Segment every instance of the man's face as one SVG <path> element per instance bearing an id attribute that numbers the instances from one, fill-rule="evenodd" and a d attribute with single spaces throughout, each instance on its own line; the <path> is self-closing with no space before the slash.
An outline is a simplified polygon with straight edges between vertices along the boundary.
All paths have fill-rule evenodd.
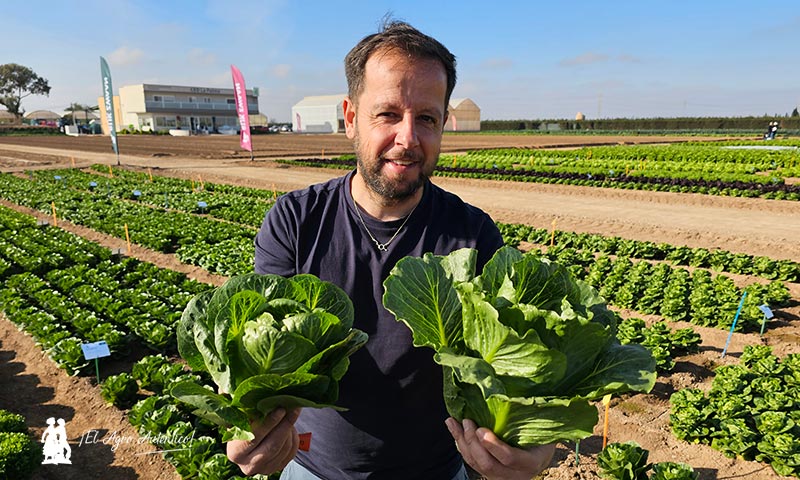
<path id="1" fill-rule="evenodd" d="M 387 203 L 395 203 L 412 196 L 433 172 L 440 150 L 443 126 L 446 119 L 445 100 L 447 80 L 443 66 L 437 60 L 416 60 L 394 51 L 379 51 L 372 54 L 366 64 L 363 88 L 357 99 L 345 99 L 344 112 L 347 137 L 354 140 L 359 172 L 369 189 Z"/>

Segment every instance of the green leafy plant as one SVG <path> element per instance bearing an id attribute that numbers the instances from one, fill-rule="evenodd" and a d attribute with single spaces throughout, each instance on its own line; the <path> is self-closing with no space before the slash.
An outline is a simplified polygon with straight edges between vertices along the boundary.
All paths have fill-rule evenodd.
<path id="1" fill-rule="evenodd" d="M 41 447 L 29 437 L 27 433 L 19 432 L 0 432 L 0 479 L 5 480 L 24 480 L 30 478 L 40 463 L 42 454 Z"/>
<path id="2" fill-rule="evenodd" d="M 186 307 L 178 326 L 178 345 L 180 353 L 193 370 L 209 372 L 220 393 L 216 393 L 194 381 L 179 382 L 171 387 L 172 395 L 197 409 L 197 414 L 227 429 L 223 436 L 224 441 L 235 439 L 252 440 L 250 420 L 261 418 L 277 407 L 333 407 L 338 398 L 338 382 L 345 374 L 349 365 L 349 356 L 366 343 L 367 335 L 353 327 L 353 303 L 339 287 L 307 274 L 297 275 L 289 279 L 274 275 L 247 274 L 231 278 L 219 288 L 196 295 Z"/>
<path id="3" fill-rule="evenodd" d="M 653 472 L 649 480 L 698 480 L 698 473 L 690 466 L 684 463 L 672 462 L 660 462 L 653 465 Z"/>
<path id="4" fill-rule="evenodd" d="M 27 428 L 25 423 L 25 419 L 22 415 L 7 411 L 7 410 L 0 409 L 0 432 L 26 432 Z"/>
<path id="5" fill-rule="evenodd" d="M 117 375 L 111 375 L 103 381 L 100 392 L 103 399 L 119 408 L 126 409 L 131 407 L 136 401 L 138 391 L 139 387 L 135 379 L 128 373 L 123 372 Z"/>
<path id="6" fill-rule="evenodd" d="M 444 398 L 449 414 L 459 420 L 469 418 L 492 430 L 507 443 L 516 446 L 527 446 L 588 437 L 597 421 L 597 408 L 588 403 L 607 394 L 631 391 L 649 391 L 655 383 L 655 363 L 648 351 L 639 345 L 621 345 L 616 338 L 616 315 L 608 309 L 596 291 L 583 282 L 574 280 L 562 266 L 533 254 L 524 255 L 514 248 L 502 247 L 488 263 L 479 277 L 475 275 L 477 251 L 463 248 L 445 256 L 426 255 L 422 258 L 407 257 L 398 262 L 384 283 L 383 305 L 412 330 L 414 345 L 432 347 L 435 351 L 434 360 L 444 368 Z"/>
<path id="7" fill-rule="evenodd" d="M 635 442 L 627 442 L 625 443 L 612 443 L 607 445 L 597 456 L 597 462 L 603 477 L 618 480 L 647 480 L 647 473 L 653 465 L 647 463 L 649 452 L 641 447 Z"/>

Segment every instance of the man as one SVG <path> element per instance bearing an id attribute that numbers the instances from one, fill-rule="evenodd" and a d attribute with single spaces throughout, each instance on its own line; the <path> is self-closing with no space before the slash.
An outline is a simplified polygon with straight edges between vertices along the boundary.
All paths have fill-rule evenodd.
<path id="1" fill-rule="evenodd" d="M 256 240 L 256 272 L 286 275 L 312 273 L 343 288 L 354 302 L 355 326 L 371 335 L 368 344 L 351 357 L 349 370 L 340 383 L 339 404 L 349 410 L 340 413 L 330 409 L 276 410 L 257 428 L 254 442 L 229 442 L 227 455 L 248 474 L 283 471 L 283 479 L 465 479 L 467 475 L 461 458 L 488 478 L 529 479 L 549 464 L 554 447 L 539 447 L 528 451 L 509 447 L 486 429 L 478 429 L 470 419 L 460 423 L 447 416 L 443 401 L 441 368 L 432 361 L 433 351 L 413 347 L 410 331 L 382 306 L 383 281 L 400 258 L 432 252 L 441 256 L 461 247 L 477 248 L 480 268 L 503 243 L 499 232 L 489 216 L 429 182 L 438 158 L 450 95 L 456 82 L 455 58 L 443 45 L 402 22 L 386 24 L 382 32 L 364 38 L 344 59 L 349 91 L 343 105 L 346 133 L 354 142 L 358 168 L 346 176 L 282 196 L 268 213 Z M 310 451 L 298 451 L 298 432 L 313 433 Z"/>

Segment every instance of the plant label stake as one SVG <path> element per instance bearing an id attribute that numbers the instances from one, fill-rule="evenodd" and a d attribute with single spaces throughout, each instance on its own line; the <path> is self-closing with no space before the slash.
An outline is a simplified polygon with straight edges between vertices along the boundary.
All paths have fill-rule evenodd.
<path id="1" fill-rule="evenodd" d="M 151 169 L 152 168 L 148 167 L 148 171 L 149 179 L 152 184 L 153 180 Z"/>
<path id="2" fill-rule="evenodd" d="M 765 328 L 766 321 L 775 317 L 768 305 L 764 304 L 758 307 L 764 314 L 762 321 L 760 332 L 760 336 L 763 336 Z"/>
<path id="3" fill-rule="evenodd" d="M 113 178 L 113 171 L 111 165 L 108 166 L 109 172 L 110 179 L 111 178 Z"/>
<path id="4" fill-rule="evenodd" d="M 550 247 L 553 247 L 554 245 L 554 239 L 556 223 L 557 223 L 556 219 L 553 219 L 552 224 L 551 234 L 551 238 Z"/>
<path id="5" fill-rule="evenodd" d="M 277 197 L 277 193 L 275 188 L 275 184 L 273 184 L 272 189 L 273 198 L 273 202 L 276 201 Z"/>
<path id="6" fill-rule="evenodd" d="M 105 341 L 99 341 L 97 342 L 80 344 L 85 359 L 88 360 L 94 359 L 96 368 L 97 380 L 98 384 L 100 383 L 99 366 L 98 358 L 110 356 L 109 347 Z"/>
<path id="7" fill-rule="evenodd" d="M 72 168 L 75 168 L 76 166 L 74 157 L 69 157 L 71 158 L 71 162 Z"/>
<path id="8" fill-rule="evenodd" d="M 580 464 L 580 458 L 579 454 L 580 440 L 576 440 L 575 453 L 575 465 L 577 468 Z"/>
<path id="9" fill-rule="evenodd" d="M 124 224 L 127 246 L 127 252 L 129 256 L 131 253 L 131 245 L 129 233 L 128 226 L 127 224 Z"/>
<path id="10" fill-rule="evenodd" d="M 608 394 L 603 397 L 602 402 L 605 407 L 604 425 L 603 432 L 603 448 L 605 448 L 607 444 L 608 432 L 608 424 L 609 412 L 610 406 L 611 394 Z"/>
<path id="11" fill-rule="evenodd" d="M 198 201 L 198 203 L 197 204 L 200 209 L 202 214 L 204 214 L 207 206 L 207 202 L 203 201 Z"/>
<path id="12" fill-rule="evenodd" d="M 721 358 L 725 357 L 730 342 L 739 316 L 743 307 L 743 304 L 747 293 L 748 292 L 744 291 L 742 296 L 730 330 L 726 343 L 725 347 L 722 353 Z"/>
<path id="13" fill-rule="evenodd" d="M 58 226 L 57 223 L 56 208 L 54 202 L 51 202 L 52 213 L 53 219 L 53 224 L 56 228 Z"/>

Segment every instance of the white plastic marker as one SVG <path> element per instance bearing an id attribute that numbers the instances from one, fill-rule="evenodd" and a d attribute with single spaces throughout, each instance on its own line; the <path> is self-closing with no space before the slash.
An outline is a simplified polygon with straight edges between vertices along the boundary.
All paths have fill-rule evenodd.
<path id="1" fill-rule="evenodd" d="M 734 331 L 739 315 L 740 315 L 747 292 L 744 291 L 741 299 L 739 305 L 727 339 L 725 347 L 722 353 L 721 358 L 725 358 L 724 357 L 726 353 Z"/>
<path id="2" fill-rule="evenodd" d="M 97 342 L 80 344 L 85 358 L 87 360 L 95 359 L 96 371 L 98 384 L 100 383 L 99 368 L 99 363 L 98 358 L 110 356 L 110 351 L 106 341 L 99 341 Z"/>
<path id="3" fill-rule="evenodd" d="M 763 336 L 765 328 L 766 321 L 775 317 L 768 305 L 764 304 L 758 307 L 764 314 L 761 325 L 760 336 Z"/>

